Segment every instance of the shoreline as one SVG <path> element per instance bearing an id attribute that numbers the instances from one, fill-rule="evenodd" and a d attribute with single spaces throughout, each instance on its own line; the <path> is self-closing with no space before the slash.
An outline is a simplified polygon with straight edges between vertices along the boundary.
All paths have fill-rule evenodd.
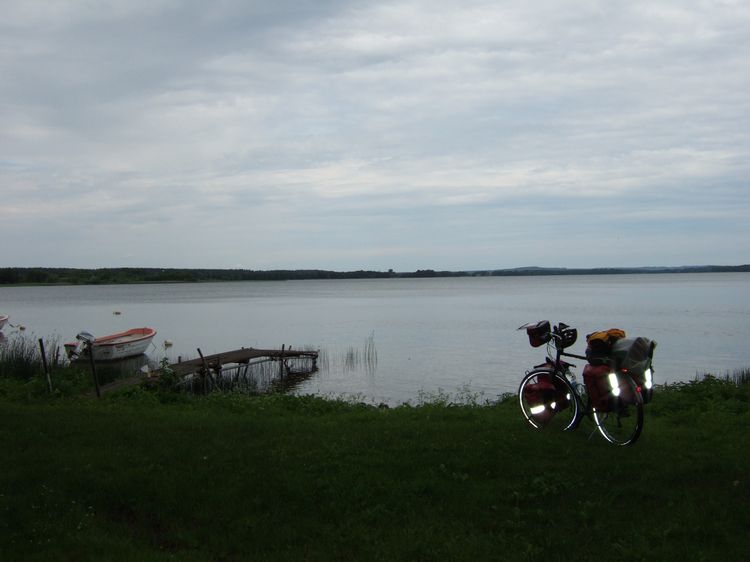
<path id="1" fill-rule="evenodd" d="M 530 267 L 507 269 L 461 271 L 438 271 L 430 269 L 407 272 L 361 270 L 344 272 L 314 269 L 288 270 L 205 269 L 161 268 L 112 268 L 90 269 L 66 268 L 22 268 L 18 267 L 0 268 L 0 287 L 29 286 L 121 285 L 261 281 L 387 279 L 410 279 L 466 277 L 528 277 L 551 276 L 638 275 L 699 273 L 750 273 L 750 264 L 733 266 L 717 265 L 666 267 L 567 268 L 552 268 Z"/>

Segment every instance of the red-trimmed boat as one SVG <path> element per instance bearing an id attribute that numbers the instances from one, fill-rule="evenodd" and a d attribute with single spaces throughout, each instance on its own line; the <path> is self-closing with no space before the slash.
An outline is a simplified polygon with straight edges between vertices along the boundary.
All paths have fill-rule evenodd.
<path id="1" fill-rule="evenodd" d="M 77 342 L 63 344 L 70 359 L 76 359 L 82 356 L 88 356 L 89 346 L 93 351 L 94 360 L 99 361 L 118 360 L 143 354 L 151 343 L 156 334 L 156 330 L 148 327 L 131 329 L 123 332 L 105 336 L 93 338 L 91 345 L 86 345 L 85 339 L 79 337 Z"/>

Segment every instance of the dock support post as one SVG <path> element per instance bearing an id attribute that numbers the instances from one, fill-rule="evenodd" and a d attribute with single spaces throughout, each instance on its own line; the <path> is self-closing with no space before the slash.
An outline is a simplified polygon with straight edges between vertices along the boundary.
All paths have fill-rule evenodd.
<path id="1" fill-rule="evenodd" d="M 41 354 L 42 361 L 47 383 L 49 393 L 52 394 L 52 385 L 49 370 L 43 339 L 39 338 L 39 343 Z"/>
<path id="2" fill-rule="evenodd" d="M 208 366 L 204 356 L 199 348 L 197 348 L 198 353 L 202 361 L 203 365 L 202 377 L 203 381 L 203 389 L 204 395 L 208 393 L 207 384 L 207 380 L 210 374 Z"/>

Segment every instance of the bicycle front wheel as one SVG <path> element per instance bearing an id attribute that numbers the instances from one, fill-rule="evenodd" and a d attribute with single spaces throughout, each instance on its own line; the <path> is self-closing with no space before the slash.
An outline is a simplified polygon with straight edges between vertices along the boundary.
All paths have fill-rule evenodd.
<path id="1" fill-rule="evenodd" d="M 537 369 L 528 373 L 521 381 L 518 391 L 519 405 L 524 416 L 531 426 L 538 429 L 545 429 L 565 431 L 575 429 L 579 420 L 580 405 L 575 392 L 565 377 L 551 369 Z"/>
<path id="2" fill-rule="evenodd" d="M 634 444 L 641 434 L 643 427 L 643 402 L 642 395 L 630 377 L 620 383 L 628 387 L 626 393 L 630 398 L 626 401 L 618 398 L 610 411 L 599 411 L 595 408 L 592 408 L 593 417 L 598 430 L 607 441 L 618 446 L 625 446 Z"/>

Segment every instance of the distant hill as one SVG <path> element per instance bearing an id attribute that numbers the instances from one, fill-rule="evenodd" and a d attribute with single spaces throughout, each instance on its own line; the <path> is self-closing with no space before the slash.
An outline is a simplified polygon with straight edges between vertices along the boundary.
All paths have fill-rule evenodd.
<path id="1" fill-rule="evenodd" d="M 667 273 L 697 273 L 720 272 L 750 272 L 750 264 L 735 266 L 706 265 L 694 266 L 679 266 L 675 267 L 657 266 L 618 268 L 548 268 L 536 266 L 494 270 L 486 274 L 497 276 L 530 275 L 587 275 L 610 274 L 644 274 Z"/>
<path id="2" fill-rule="evenodd" d="M 437 271 L 430 269 L 407 272 L 361 270 L 344 272 L 311 269 L 307 270 L 264 270 L 226 269 L 128 268 L 79 269 L 75 268 L 0 268 L 0 285 L 69 284 L 110 284 L 233 281 L 265 281 L 331 279 L 419 278 L 483 276 L 595 275 L 676 273 L 731 272 L 750 272 L 750 264 L 735 266 L 725 266 L 713 265 L 670 267 L 594 268 L 552 268 L 532 266 L 507 269 L 464 271 Z"/>

